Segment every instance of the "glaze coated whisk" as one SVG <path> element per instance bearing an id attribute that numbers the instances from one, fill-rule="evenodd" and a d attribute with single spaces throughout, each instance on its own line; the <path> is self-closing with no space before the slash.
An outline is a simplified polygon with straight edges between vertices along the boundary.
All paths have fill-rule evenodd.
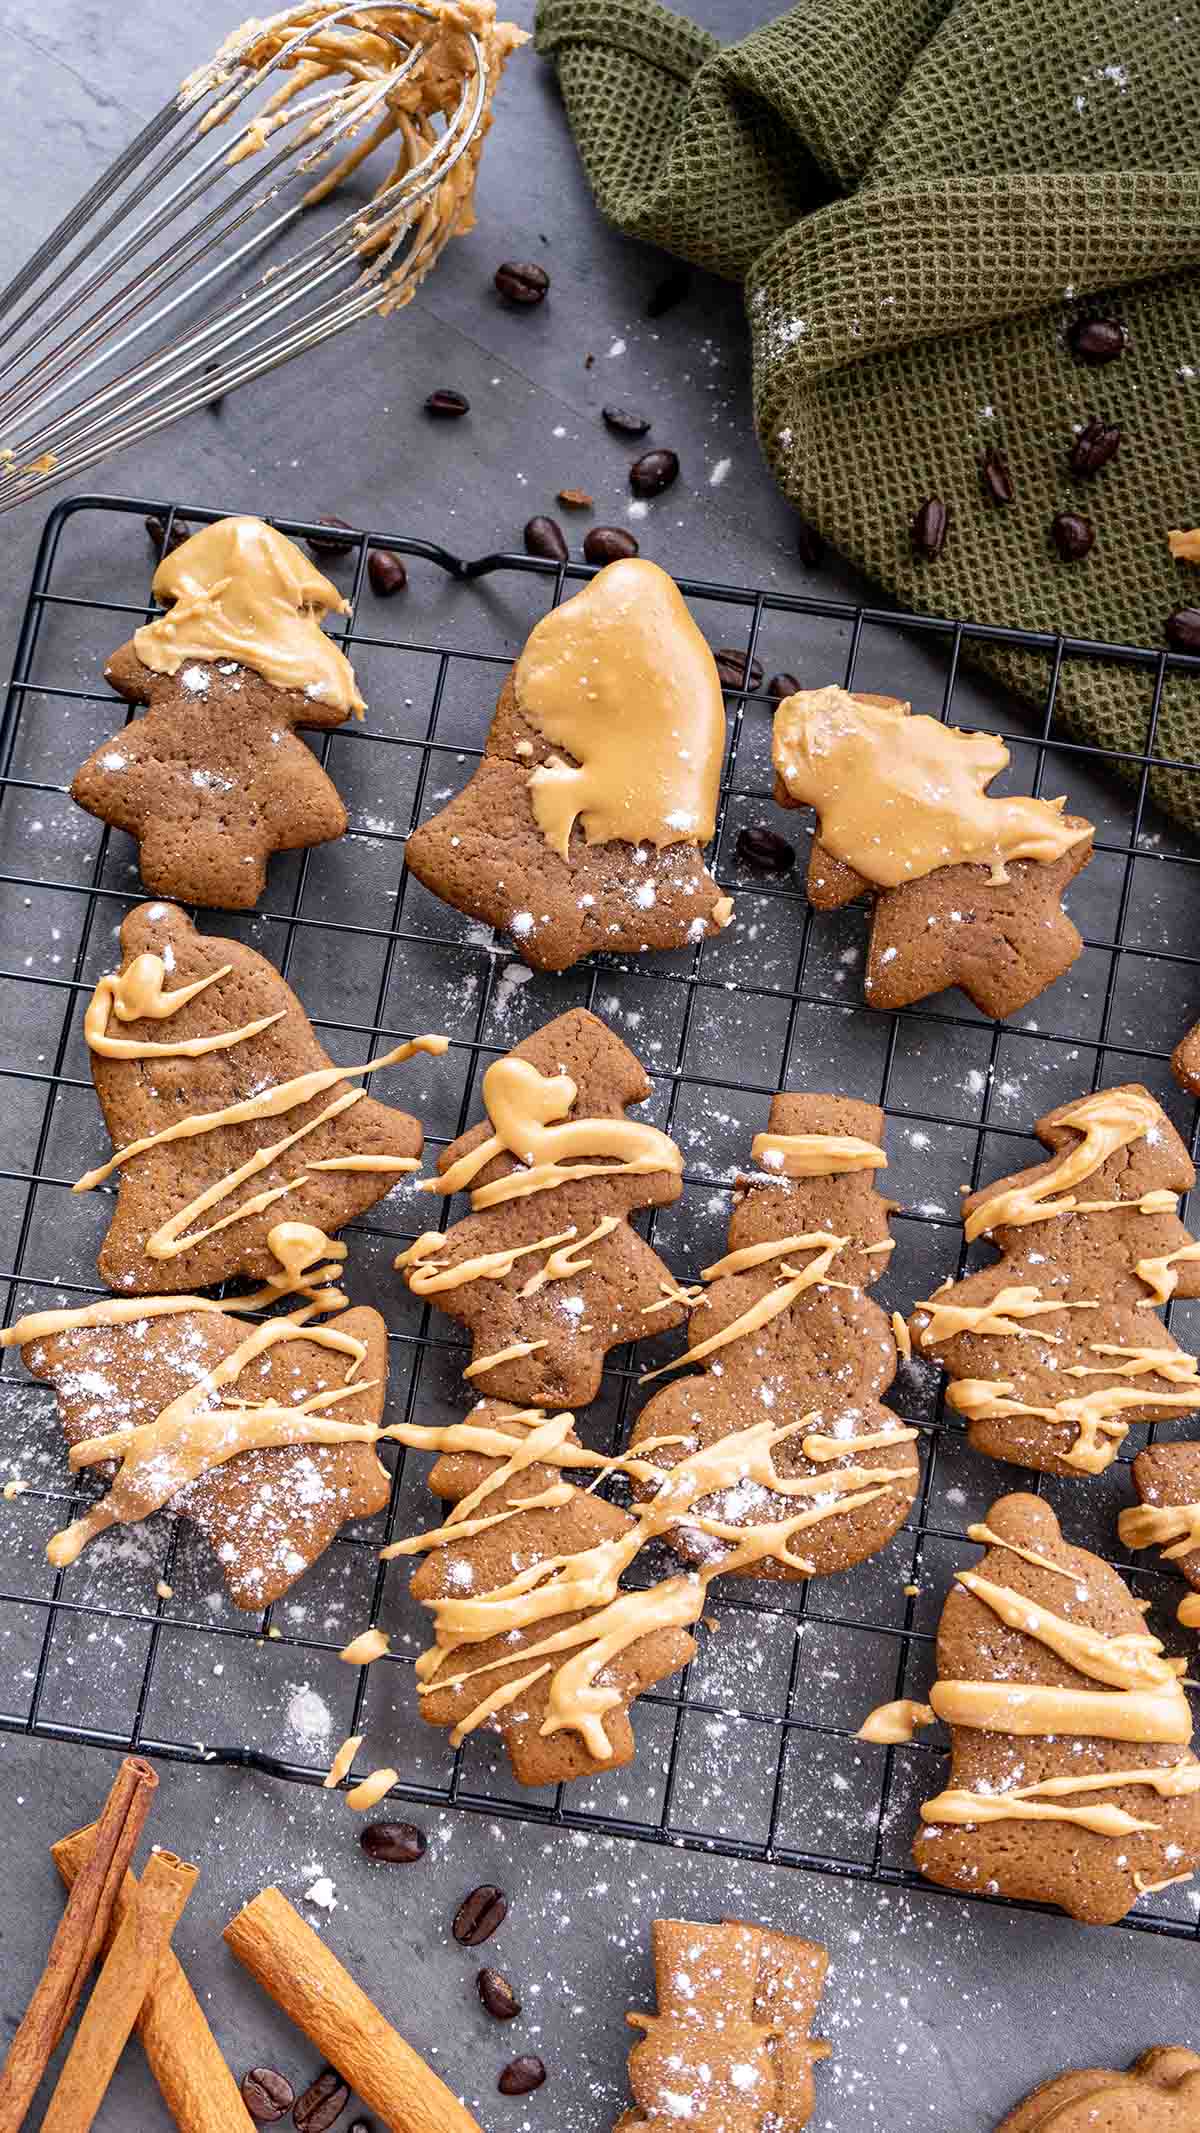
<path id="1" fill-rule="evenodd" d="M 490 0 L 412 0 L 364 7 L 305 0 L 293 9 L 240 27 L 141 132 L 0 294 L 0 510 L 6 510 L 326 340 L 359 319 L 406 303 L 451 236 L 471 226 L 474 181 L 496 81 L 521 33 L 496 23 Z M 385 153 L 385 175 L 372 195 L 335 218 L 320 209 L 376 149 Z M 284 254 L 279 242 L 308 220 L 316 233 Z"/>

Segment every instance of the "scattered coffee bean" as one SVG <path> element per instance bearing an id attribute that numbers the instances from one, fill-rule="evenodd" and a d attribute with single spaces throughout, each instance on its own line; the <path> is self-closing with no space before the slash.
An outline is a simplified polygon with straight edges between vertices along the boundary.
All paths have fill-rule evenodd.
<path id="1" fill-rule="evenodd" d="M 823 560 L 825 552 L 825 542 L 818 530 L 804 519 L 797 519 L 796 524 L 796 539 L 797 553 L 804 567 L 812 569 L 818 568 Z"/>
<path id="2" fill-rule="evenodd" d="M 583 544 L 583 552 L 586 560 L 596 564 L 607 564 L 611 562 L 636 556 L 639 551 L 639 545 L 635 537 L 625 529 L 618 527 L 593 527 L 588 531 Z"/>
<path id="3" fill-rule="evenodd" d="M 791 673 L 783 672 L 770 678 L 767 684 L 767 694 L 776 702 L 781 702 L 787 697 L 798 692 L 801 687 L 799 679 Z"/>
<path id="4" fill-rule="evenodd" d="M 796 854 L 793 846 L 775 832 L 763 825 L 744 826 L 738 833 L 735 847 L 737 859 L 751 871 L 766 875 L 784 875 L 794 867 Z"/>
<path id="5" fill-rule="evenodd" d="M 508 1979 L 501 1973 L 491 1967 L 484 1967 L 478 1972 L 477 1984 L 480 1998 L 487 2012 L 496 2020 L 509 2021 L 521 2013 L 521 2004 L 516 1998 Z"/>
<path id="6" fill-rule="evenodd" d="M 356 546 L 356 540 L 343 538 L 340 529 L 351 531 L 346 521 L 334 516 L 322 516 L 316 523 L 332 530 L 326 534 L 311 534 L 305 537 L 305 543 L 311 554 L 318 558 L 335 558 L 344 556 L 352 552 Z"/>
<path id="7" fill-rule="evenodd" d="M 646 316 L 654 320 L 663 316 L 685 298 L 690 288 L 690 276 L 686 268 L 678 266 L 669 271 L 652 291 L 646 305 Z"/>
<path id="8" fill-rule="evenodd" d="M 256 2067 L 247 2072 L 242 2078 L 240 2092 L 247 2111 L 256 2125 L 272 2125 L 283 2119 L 291 2108 L 295 2099 L 295 2093 L 291 2082 L 272 2068 Z"/>
<path id="9" fill-rule="evenodd" d="M 584 368 L 589 371 L 594 367 L 595 361 L 595 355 L 589 352 L 585 357 L 584 364 Z"/>
<path id="10" fill-rule="evenodd" d="M 177 516 L 174 520 L 169 538 L 167 534 L 165 522 L 156 515 L 148 515 L 144 521 L 145 529 L 160 559 L 166 554 L 171 553 L 199 529 Z"/>
<path id="11" fill-rule="evenodd" d="M 326 2068 L 310 2085 L 296 2101 L 293 2110 L 293 2123 L 298 2133 L 328 2133 L 349 2102 L 350 2092 L 348 2085 L 334 2069 Z"/>
<path id="12" fill-rule="evenodd" d="M 455 419 L 466 415 L 470 410 L 470 403 L 464 395 L 454 389 L 442 388 L 429 393 L 424 403 L 425 410 L 429 415 L 443 419 Z"/>
<path id="13" fill-rule="evenodd" d="M 361 1830 L 359 1839 L 361 1848 L 372 1861 L 388 1863 L 415 1863 L 425 1854 L 427 1843 L 424 1830 L 408 1822 L 384 1820 L 370 1824 Z"/>
<path id="14" fill-rule="evenodd" d="M 1110 318 L 1092 318 L 1076 322 L 1068 334 L 1069 345 L 1076 360 L 1092 367 L 1099 367 L 1122 356 L 1128 344 L 1128 338 L 1124 328 L 1119 322 Z"/>
<path id="15" fill-rule="evenodd" d="M 476 1946 L 490 1938 L 502 1923 L 507 1913 L 507 1900 L 499 1889 L 491 1885 L 481 1885 L 469 1893 L 464 1899 L 454 1917 L 452 1929 L 455 1940 L 462 1945 Z"/>
<path id="16" fill-rule="evenodd" d="M 1077 513 L 1065 511 L 1057 514 L 1051 524 L 1051 536 L 1062 560 L 1073 562 L 1085 559 L 1095 543 L 1095 527 L 1089 519 Z"/>
<path id="17" fill-rule="evenodd" d="M 370 2121 L 364 2118 L 359 2118 L 351 2123 L 347 2133 L 375 2133 Z"/>
<path id="18" fill-rule="evenodd" d="M 535 516 L 526 523 L 523 537 L 526 554 L 557 562 L 565 562 L 568 557 L 567 543 L 561 528 L 556 521 L 547 516 Z"/>
<path id="19" fill-rule="evenodd" d="M 981 482 L 985 493 L 996 505 L 1005 506 L 1014 502 L 1014 490 L 1006 455 L 997 447 L 989 445 L 980 463 Z"/>
<path id="20" fill-rule="evenodd" d="M 527 307 L 541 304 L 549 290 L 550 278 L 546 270 L 535 262 L 505 262 L 495 270 L 494 285 L 499 294 L 510 303 Z"/>
<path id="21" fill-rule="evenodd" d="M 591 509 L 595 505 L 592 495 L 580 489 L 564 488 L 557 491 L 557 501 L 565 508 L 573 510 Z"/>
<path id="22" fill-rule="evenodd" d="M 1077 435 L 1069 455 L 1069 467 L 1072 474 L 1079 479 L 1091 478 L 1114 458 L 1121 445 L 1122 433 L 1118 426 L 1106 424 L 1099 418 L 1092 418 Z"/>
<path id="23" fill-rule="evenodd" d="M 763 678 L 763 671 L 758 659 L 752 659 L 748 666 L 744 655 L 734 648 L 721 648 L 715 652 L 714 657 L 718 672 L 724 686 L 735 689 L 759 689 Z"/>
<path id="24" fill-rule="evenodd" d="M 942 553 L 947 535 L 949 516 L 948 506 L 939 497 L 931 496 L 922 502 L 912 520 L 911 530 L 913 553 L 919 560 L 936 561 Z"/>
<path id="25" fill-rule="evenodd" d="M 369 551 L 367 568 L 370 585 L 377 596 L 387 598 L 407 588 L 407 569 L 403 560 L 396 552 L 386 549 L 374 548 Z"/>
<path id="26" fill-rule="evenodd" d="M 650 418 L 620 407 L 607 406 L 602 409 L 602 417 L 607 427 L 617 435 L 639 438 L 648 433 L 651 427 Z"/>
<path id="27" fill-rule="evenodd" d="M 635 496 L 642 499 L 649 499 L 657 496 L 673 485 L 679 474 L 680 466 L 677 454 L 672 449 L 660 447 L 649 451 L 634 462 L 630 469 L 630 486 Z"/>
<path id="28" fill-rule="evenodd" d="M 1165 626 L 1165 632 L 1168 644 L 1174 649 L 1195 654 L 1200 652 L 1200 608 L 1184 607 L 1174 611 L 1168 616 Z"/>
<path id="29" fill-rule="evenodd" d="M 521 2096 L 532 2092 L 544 2084 L 547 2077 L 544 2064 L 540 2058 L 531 2054 L 523 2054 L 512 2061 L 501 2072 L 497 2085 L 501 2094 L 512 2096 Z"/>

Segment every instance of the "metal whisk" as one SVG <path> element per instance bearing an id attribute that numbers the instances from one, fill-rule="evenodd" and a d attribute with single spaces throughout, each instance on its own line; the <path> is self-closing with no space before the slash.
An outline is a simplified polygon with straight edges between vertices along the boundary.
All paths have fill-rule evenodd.
<path id="1" fill-rule="evenodd" d="M 504 43 L 484 38 L 459 13 L 417 0 L 353 6 L 305 0 L 293 10 L 243 27 L 158 113 L 0 294 L 0 511 L 8 509 L 327 339 L 364 316 L 405 303 L 469 207 L 479 140 Z M 377 191 L 292 252 L 253 272 L 254 257 L 319 208 L 354 169 L 387 141 L 392 164 Z"/>

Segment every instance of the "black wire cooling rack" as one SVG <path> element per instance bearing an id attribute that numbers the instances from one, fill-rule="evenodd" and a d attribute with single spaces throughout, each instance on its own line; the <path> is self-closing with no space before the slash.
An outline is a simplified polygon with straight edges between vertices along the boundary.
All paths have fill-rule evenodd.
<path id="1" fill-rule="evenodd" d="M 658 1248 L 685 1275 L 723 1249 L 732 1180 L 779 1087 L 831 1088 L 884 1104 L 898 1247 L 875 1293 L 903 1309 L 964 1265 L 957 1194 L 1028 1161 L 1032 1121 L 1053 1104 L 1110 1080 L 1147 1081 L 1196 1147 L 1197 1113 L 1169 1079 L 1169 1051 L 1200 1009 L 1195 848 L 1151 804 L 1153 769 L 1197 770 L 1154 752 L 1165 677 L 1200 660 L 699 581 L 680 582 L 709 640 L 773 669 L 889 692 L 1006 736 L 1017 790 L 1060 790 L 1098 825 L 1096 857 L 1071 894 L 1086 946 L 1076 968 L 1014 1022 L 992 1026 L 953 995 L 889 1017 L 861 1006 L 862 912 L 813 916 L 802 895 L 804 850 L 786 881 L 758 880 L 736 860 L 737 829 L 766 820 L 803 846 L 807 833 L 770 806 L 770 700 L 754 688 L 731 691 L 716 873 L 737 898 L 738 924 L 685 954 L 598 959 L 557 979 L 536 976 L 403 873 L 404 837 L 471 775 L 505 667 L 537 615 L 593 572 L 505 554 L 466 563 L 432 543 L 386 532 L 353 533 L 333 570 L 353 602 L 345 636 L 371 708 L 366 723 L 318 742 L 352 815 L 339 844 L 276 859 L 261 914 L 200 913 L 202 926 L 252 941 L 297 987 L 333 1056 L 358 1058 L 422 1027 L 447 1029 L 451 1052 L 386 1078 L 379 1092 L 421 1113 L 433 1152 L 479 1116 L 478 1077 L 489 1060 L 568 1005 L 593 1007 L 641 1054 L 655 1079 L 650 1113 L 681 1141 L 684 1199 L 649 1219 Z M 345 1532 L 297 1589 L 259 1619 L 231 1608 L 203 1542 L 168 1517 L 105 1537 L 66 1575 L 51 1571 L 43 1546 L 75 1500 L 48 1389 L 31 1385 L 10 1353 L 0 1380 L 1 1471 L 23 1484 L 0 1508 L 0 1728 L 185 1761 L 216 1759 L 315 1784 L 345 1734 L 366 1736 L 358 1768 L 393 1762 L 402 1798 L 926 1888 L 908 1862 L 918 1800 L 940 1783 L 937 1743 L 880 1751 L 853 1738 L 873 1703 L 927 1689 L 938 1614 L 953 1567 L 974 1555 L 964 1530 L 1004 1489 L 1038 1484 L 970 1453 L 926 1366 L 903 1366 L 891 1402 L 923 1435 L 923 1483 L 909 1523 L 880 1556 L 835 1579 L 789 1586 L 730 1580 L 712 1590 L 712 1633 L 688 1671 L 635 1706 L 636 1762 L 566 1789 L 522 1792 L 491 1737 L 475 1735 L 456 1753 L 416 1716 L 411 1670 L 425 1622 L 407 1600 L 408 1563 L 379 1563 L 380 1542 L 435 1522 L 419 1456 L 398 1456 L 387 1516 Z M 84 999 L 116 954 L 115 927 L 140 894 L 132 845 L 72 807 L 72 771 L 124 714 L 100 681 L 104 657 L 150 613 L 144 514 L 201 523 L 218 512 L 87 496 L 61 504 L 45 526 L 0 733 L 0 968 L 7 1159 L 0 1176 L 6 1316 L 97 1292 L 93 1254 L 108 1217 L 106 1196 L 63 1197 L 103 1144 L 80 1032 Z M 385 1312 L 392 1351 L 390 1419 L 451 1420 L 468 1401 L 454 1329 L 406 1293 L 390 1259 L 423 1222 L 402 1186 L 348 1232 L 350 1294 Z M 1083 660 L 1121 661 L 1144 705 L 1143 752 L 1111 763 L 1054 722 L 1062 674 Z M 1128 1460 L 1149 1434 L 1135 1429 L 1110 1473 L 1091 1482 L 1041 1482 L 1071 1538 L 1112 1555 Z M 642 1370 L 677 1348 L 680 1335 L 617 1355 L 580 1432 L 602 1454 L 626 1439 Z M 959 670 L 976 647 L 1019 648 L 1045 668 L 1043 716 L 1024 728 L 1008 702 Z M 1180 1887 L 1143 1900 L 1130 1926 L 1195 1937 L 1198 1903 Z M 1120 1566 L 1170 1640 L 1178 1581 L 1144 1558 Z M 408 558 L 409 591 L 386 606 L 372 596 L 365 569 L 372 544 Z M 336 1651 L 370 1621 L 390 1630 L 392 1651 L 367 1671 L 344 1667 Z M 321 528 L 277 520 L 298 538 Z"/>

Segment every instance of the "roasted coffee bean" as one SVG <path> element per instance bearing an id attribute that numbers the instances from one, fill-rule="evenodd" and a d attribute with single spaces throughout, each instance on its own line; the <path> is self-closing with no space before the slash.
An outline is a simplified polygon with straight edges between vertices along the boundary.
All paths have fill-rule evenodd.
<path id="1" fill-rule="evenodd" d="M 283 2119 L 291 2108 L 295 2099 L 294 2088 L 287 2078 L 271 2068 L 257 2067 L 248 2071 L 242 2078 L 240 2092 L 247 2111 L 256 2125 L 272 2125 Z"/>
<path id="2" fill-rule="evenodd" d="M 478 1972 L 477 1984 L 480 1998 L 487 2012 L 498 2021 L 509 2021 L 521 2013 L 521 2004 L 516 1998 L 508 1979 L 501 1973 L 491 1967 L 484 1967 Z"/>
<path id="3" fill-rule="evenodd" d="M 491 1885 L 481 1885 L 469 1893 L 464 1899 L 454 1917 L 452 1931 L 456 1941 L 465 1946 L 476 1946 L 490 1938 L 502 1923 L 507 1913 L 507 1900 L 499 1889 Z"/>
<path id="4" fill-rule="evenodd" d="M 1085 559 L 1095 543 L 1095 527 L 1089 519 L 1077 513 L 1065 511 L 1057 514 L 1051 524 L 1051 536 L 1062 560 L 1073 562 Z"/>
<path id="5" fill-rule="evenodd" d="M 635 496 L 644 499 L 656 497 L 672 486 L 679 474 L 680 466 L 677 454 L 672 449 L 660 447 L 649 451 L 634 462 L 630 469 L 630 486 Z"/>
<path id="6" fill-rule="evenodd" d="M 1114 458 L 1121 445 L 1122 433 L 1118 426 L 1105 424 L 1100 418 L 1092 418 L 1077 435 L 1069 455 L 1070 472 L 1078 479 L 1091 478 Z"/>
<path id="7" fill-rule="evenodd" d="M 650 418 L 620 407 L 607 406 L 602 409 L 602 417 L 607 427 L 617 435 L 639 438 L 648 433 L 651 427 Z"/>
<path id="8" fill-rule="evenodd" d="M 429 393 L 424 403 L 425 411 L 432 416 L 444 419 L 454 419 L 466 415 L 470 410 L 470 403 L 464 395 L 454 389 L 442 388 Z"/>
<path id="9" fill-rule="evenodd" d="M 1006 455 L 997 447 L 989 446 L 985 452 L 980 463 L 981 482 L 986 495 L 997 505 L 1004 506 L 1013 503 L 1015 494 Z"/>
<path id="10" fill-rule="evenodd" d="M 794 865 L 796 856 L 793 846 L 775 832 L 763 825 L 744 826 L 738 833 L 735 848 L 738 861 L 752 871 L 765 875 L 782 875 L 790 871 Z"/>
<path id="11" fill-rule="evenodd" d="M 635 537 L 622 527 L 601 527 L 590 528 L 583 542 L 583 552 L 586 560 L 596 564 L 607 564 L 614 561 L 634 557 L 639 553 L 639 545 Z"/>
<path id="12" fill-rule="evenodd" d="M 408 582 L 406 565 L 401 557 L 393 551 L 380 548 L 374 548 L 369 551 L 367 568 L 370 585 L 377 596 L 386 598 L 404 590 Z"/>
<path id="13" fill-rule="evenodd" d="M 730 688 L 739 689 L 744 688 L 759 689 L 763 678 L 763 671 L 758 659 L 751 659 L 748 669 L 745 656 L 734 648 L 721 648 L 714 653 L 716 666 L 723 685 Z"/>
<path id="14" fill-rule="evenodd" d="M 494 284 L 499 294 L 506 300 L 516 305 L 529 307 L 540 304 L 546 296 L 550 283 L 549 275 L 543 267 L 534 262 L 504 262 L 495 271 Z"/>
<path id="15" fill-rule="evenodd" d="M 427 1840 L 422 1829 L 408 1822 L 383 1820 L 368 1825 L 361 1830 L 359 1840 L 362 1849 L 372 1861 L 387 1863 L 413 1863 L 419 1860 L 426 1852 Z"/>
<path id="16" fill-rule="evenodd" d="M 671 269 L 652 291 L 646 306 L 646 316 L 654 320 L 663 316 L 685 298 L 690 288 L 690 276 L 686 268 L 678 266 Z"/>
<path id="17" fill-rule="evenodd" d="M 948 530 L 949 508 L 941 498 L 932 495 L 921 503 L 912 521 L 911 530 L 913 553 L 919 559 L 932 562 L 939 558 L 943 550 Z"/>
<path id="18" fill-rule="evenodd" d="M 1184 607 L 1174 611 L 1168 616 L 1165 626 L 1165 632 L 1168 644 L 1174 649 L 1194 654 L 1200 653 L 1200 607 Z"/>
<path id="19" fill-rule="evenodd" d="M 568 557 L 568 546 L 561 528 L 555 520 L 547 516 L 534 516 L 524 526 L 524 546 L 527 554 L 556 562 L 565 562 Z"/>
<path id="20" fill-rule="evenodd" d="M 326 2068 L 310 2085 L 296 2101 L 293 2110 L 293 2123 L 299 2133 L 328 2133 L 349 2102 L 350 2092 L 348 2085 L 334 2069 Z"/>
<path id="21" fill-rule="evenodd" d="M 501 2094 L 512 2096 L 520 2096 L 530 2093 L 540 2087 L 546 2080 L 546 2070 L 541 2058 L 531 2054 L 523 2054 L 508 2064 L 500 2074 L 497 2085 Z"/>
<path id="22" fill-rule="evenodd" d="M 166 554 L 171 553 L 199 529 L 177 516 L 174 520 L 169 538 L 167 534 L 165 522 L 156 515 L 148 515 L 144 521 L 146 531 L 160 559 Z"/>
<path id="23" fill-rule="evenodd" d="M 356 540 L 343 538 L 340 529 L 351 531 L 346 521 L 334 516 L 323 516 L 316 522 L 319 526 L 331 529 L 329 533 L 311 534 L 305 537 L 305 544 L 313 556 L 319 558 L 335 558 L 344 556 L 352 552 L 356 546 Z"/>
<path id="24" fill-rule="evenodd" d="M 1093 318 L 1079 321 L 1071 329 L 1067 338 L 1075 359 L 1093 368 L 1104 365 L 1122 356 L 1128 344 L 1125 330 L 1119 322 L 1110 318 Z"/>
<path id="25" fill-rule="evenodd" d="M 556 492 L 557 500 L 563 507 L 572 510 L 581 510 L 594 508 L 594 499 L 590 493 L 577 488 L 567 487 Z"/>
<path id="26" fill-rule="evenodd" d="M 796 543 L 798 556 L 806 568 L 814 569 L 820 566 L 825 554 L 825 542 L 818 530 L 804 519 L 797 519 L 796 524 Z"/>
<path id="27" fill-rule="evenodd" d="M 771 677 L 767 684 L 767 693 L 776 702 L 781 702 L 789 696 L 798 692 L 802 686 L 799 679 L 791 673 L 783 672 Z"/>

